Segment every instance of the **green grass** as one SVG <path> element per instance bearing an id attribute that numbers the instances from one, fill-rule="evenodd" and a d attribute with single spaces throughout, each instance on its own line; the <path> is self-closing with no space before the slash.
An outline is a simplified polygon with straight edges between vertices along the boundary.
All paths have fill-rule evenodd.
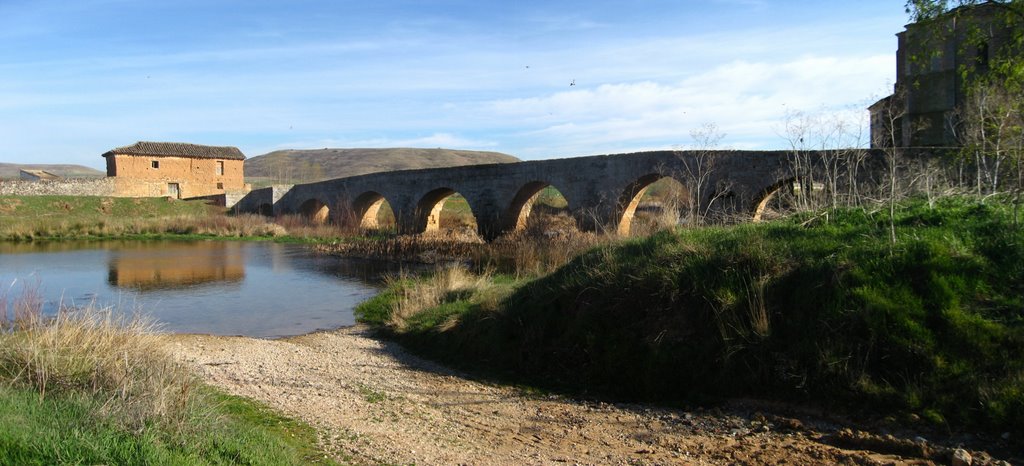
<path id="1" fill-rule="evenodd" d="M 207 215 L 212 208 L 203 201 L 183 201 L 164 198 L 125 198 L 81 196 L 0 196 L 0 213 L 11 219 L 57 219 L 75 222 L 93 222 L 102 217 L 124 217 L 149 218 L 180 215 Z"/>
<path id="2" fill-rule="evenodd" d="M 242 398 L 221 394 L 210 394 L 208 403 L 184 431 L 174 431 L 156 426 L 144 426 L 136 430 L 129 430 L 97 414 L 102 410 L 102 401 L 80 394 L 59 394 L 41 399 L 35 390 L 0 385 L 0 463 L 26 465 L 75 464 L 221 464 L 225 465 L 248 464 L 270 465 L 331 464 L 317 448 L 315 432 L 307 425 L 280 416 L 265 407 Z"/>
<path id="3" fill-rule="evenodd" d="M 201 201 L 181 201 L 162 198 L 126 198 L 75 196 L 0 196 L 0 218 L 4 219 L 0 227 L 0 239 L 11 240 L 55 239 L 169 233 L 147 227 L 162 219 L 176 219 L 175 223 L 180 225 L 196 219 L 202 219 L 222 214 L 223 210 L 212 207 Z"/>
<path id="4" fill-rule="evenodd" d="M 373 389 L 367 386 L 361 384 L 357 386 L 360 393 L 368 403 L 375 404 L 387 400 L 388 396 L 384 393 Z"/>
<path id="5" fill-rule="evenodd" d="M 467 200 L 460 193 L 454 193 L 443 201 L 444 203 L 441 210 L 439 220 L 439 225 L 443 228 L 455 228 L 461 226 L 471 227 L 474 231 L 476 227 L 476 219 Z"/>
<path id="6" fill-rule="evenodd" d="M 535 201 L 535 205 L 549 207 L 553 209 L 566 209 L 568 206 L 568 202 L 557 188 L 553 186 L 547 186 L 539 192 Z"/>
<path id="7" fill-rule="evenodd" d="M 745 396 L 814 402 L 877 413 L 903 412 L 953 426 L 1020 432 L 1024 401 L 1024 229 L 1013 223 L 1011 206 L 996 199 L 949 198 L 930 208 L 923 200 L 903 204 L 896 217 L 897 244 L 888 241 L 888 213 L 846 208 L 774 222 L 722 228 L 686 229 L 595 249 L 551 274 L 520 285 L 493 304 L 483 305 L 478 293 L 462 293 L 405 320 L 414 324 L 388 328 L 395 337 L 417 350 L 462 366 L 516 374 L 516 379 L 632 399 L 681 402 L 720 397 Z M 389 300 L 402 295 L 391 290 L 356 310 L 365 322 L 388 325 Z"/>
<path id="8" fill-rule="evenodd" d="M 65 309 L 52 318 L 41 315 L 42 299 L 28 291 L 13 300 L 0 293 L 0 400 L 0 464 L 33 465 L 72 464 L 332 464 L 319 449 L 315 431 L 307 425 L 284 417 L 257 403 L 219 392 L 201 383 L 193 373 L 166 352 L 167 338 L 151 331 L 150 325 L 138 320 L 125 321 L 109 310 L 92 307 Z"/>

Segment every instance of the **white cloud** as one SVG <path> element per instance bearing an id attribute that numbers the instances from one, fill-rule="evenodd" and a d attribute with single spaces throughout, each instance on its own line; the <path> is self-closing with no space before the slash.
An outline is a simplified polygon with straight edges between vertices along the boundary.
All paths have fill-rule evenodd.
<path id="1" fill-rule="evenodd" d="M 813 111 L 823 108 L 838 112 L 846 110 L 851 102 L 866 101 L 868 97 L 878 93 L 877 84 L 892 72 L 891 56 L 866 56 L 844 59 L 833 57 L 806 57 L 780 64 L 740 61 L 725 64 L 700 74 L 669 84 L 650 82 L 611 84 L 531 98 L 506 99 L 485 103 L 487 110 L 496 119 L 517 119 L 526 123 L 521 127 L 525 136 L 553 142 L 564 150 L 576 153 L 596 153 L 609 145 L 620 147 L 647 147 L 660 143 L 664 147 L 688 142 L 690 129 L 707 122 L 716 122 L 727 136 L 726 143 L 734 147 L 775 148 L 783 143 L 776 130 L 788 111 L 800 110 Z"/>
<path id="2" fill-rule="evenodd" d="M 435 133 L 427 136 L 408 138 L 386 138 L 360 139 L 356 140 L 332 138 L 312 140 L 293 140 L 276 145 L 268 149 L 255 148 L 253 154 L 268 152 L 283 149 L 306 149 L 346 147 L 351 148 L 379 148 L 402 147 L 436 147 L 454 149 L 477 149 L 496 146 L 496 142 L 471 139 L 448 133 Z"/>
<path id="3" fill-rule="evenodd" d="M 419 22 L 414 16 L 368 29 L 331 27 L 307 31 L 308 21 L 297 23 L 267 19 L 268 30 L 247 28 L 243 34 L 213 35 L 219 40 L 171 42 L 150 48 L 150 42 L 111 42 L 76 53 L 34 48 L 36 43 L 0 64 L 0 156 L 61 162 L 80 154 L 91 164 L 101 151 L 140 139 L 183 140 L 200 143 L 237 145 L 250 155 L 278 148 L 421 146 L 497 150 L 528 158 L 576 155 L 664 148 L 689 142 L 689 130 L 709 121 L 718 123 L 731 147 L 770 148 L 779 144 L 778 127 L 788 109 L 835 108 L 883 93 L 880 85 L 892 79 L 895 42 L 891 33 L 899 27 L 874 18 L 828 16 L 822 21 L 778 22 L 769 18 L 783 8 L 772 2 L 763 21 L 684 28 L 701 20 L 701 7 L 685 13 L 678 28 L 616 27 L 619 18 L 571 8 L 486 23 Z M 765 0 L 713 0 L 730 4 L 727 11 L 765 6 Z M 60 1 L 46 1 L 33 23 L 62 9 Z M 80 23 L 77 17 L 64 17 L 64 23 L 32 24 L 45 30 Z M 47 34 L 29 30 L 17 33 L 47 38 Z M 99 7 L 113 0 L 85 0 Z"/>

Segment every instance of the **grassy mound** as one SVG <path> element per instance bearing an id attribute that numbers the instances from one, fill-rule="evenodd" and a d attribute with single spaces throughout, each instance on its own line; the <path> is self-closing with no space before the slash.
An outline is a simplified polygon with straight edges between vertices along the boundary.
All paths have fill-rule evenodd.
<path id="1" fill-rule="evenodd" d="M 395 325 L 391 313 L 403 293 L 393 290 L 359 309 L 366 321 L 387 325 L 397 337 L 416 348 L 449 361 L 510 372 L 528 378 L 635 399 L 681 401 L 724 396 L 750 396 L 832 403 L 879 412 L 915 412 L 932 421 L 1019 431 L 1024 408 L 1024 231 L 1015 223 L 1009 205 L 961 198 L 944 200 L 932 208 L 922 201 L 903 205 L 896 219 L 897 243 L 890 243 L 888 215 L 858 209 L 838 210 L 767 224 L 685 230 L 592 250 L 552 274 L 519 286 L 500 299 L 476 299 L 493 294 L 455 290 L 424 319 L 413 315 L 404 319 L 432 325 Z"/>

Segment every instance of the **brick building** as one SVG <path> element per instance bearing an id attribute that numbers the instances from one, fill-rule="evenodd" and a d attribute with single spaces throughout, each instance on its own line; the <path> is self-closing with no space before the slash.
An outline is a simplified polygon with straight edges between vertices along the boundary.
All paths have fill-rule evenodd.
<path id="1" fill-rule="evenodd" d="M 107 176 L 121 180 L 117 185 L 118 194 L 126 196 L 166 196 L 178 198 L 188 198 L 217 195 L 235 191 L 243 191 L 249 189 L 244 180 L 244 156 L 238 148 L 227 146 L 207 146 L 183 143 L 151 142 L 142 141 L 129 146 L 116 148 L 103 154 L 106 160 Z"/>

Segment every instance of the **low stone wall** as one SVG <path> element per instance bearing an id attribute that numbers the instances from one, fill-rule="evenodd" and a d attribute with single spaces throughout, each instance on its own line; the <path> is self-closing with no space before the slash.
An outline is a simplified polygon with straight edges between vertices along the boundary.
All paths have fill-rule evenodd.
<path id="1" fill-rule="evenodd" d="M 23 195 L 27 196 L 44 195 L 89 196 L 115 196 L 117 192 L 117 185 L 114 178 L 73 178 L 49 181 L 4 180 L 0 180 L 0 195 Z"/>
<path id="2" fill-rule="evenodd" d="M 127 179 L 112 177 L 103 178 L 71 178 L 48 181 L 7 180 L 0 181 L 0 195 L 11 195 L 34 196 L 49 195 L 82 196 L 131 197 L 159 197 L 166 196 L 166 183 Z"/>
<path id="3" fill-rule="evenodd" d="M 289 192 L 293 185 L 272 185 L 267 187 L 255 189 L 247 192 L 241 197 L 227 205 L 230 206 L 240 212 L 262 213 L 265 215 L 273 215 L 275 212 L 274 207 L 281 198 Z"/>
<path id="4" fill-rule="evenodd" d="M 79 196 L 120 197 L 167 197 L 167 183 L 112 177 L 102 178 L 72 178 L 49 181 L 0 180 L 0 195 L 40 196 L 47 195 Z M 248 190 L 231 190 L 225 193 L 206 196 L 191 197 L 188 199 L 205 199 L 221 206 L 232 207 L 248 194 Z"/>
<path id="5" fill-rule="evenodd" d="M 230 208 L 238 204 L 250 191 L 250 185 L 246 184 L 247 189 L 243 190 L 234 190 L 228 191 L 223 195 L 224 203 L 220 205 Z"/>

